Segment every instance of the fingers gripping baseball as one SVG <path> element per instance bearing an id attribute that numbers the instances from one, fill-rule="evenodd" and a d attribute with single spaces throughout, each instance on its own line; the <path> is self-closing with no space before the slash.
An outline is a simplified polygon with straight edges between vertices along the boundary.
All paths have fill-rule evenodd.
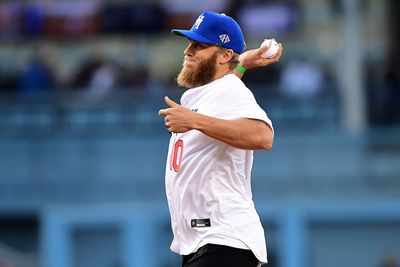
<path id="1" fill-rule="evenodd" d="M 241 65 L 248 69 L 267 66 L 271 64 L 275 63 L 280 60 L 281 56 L 282 56 L 283 48 L 282 44 L 279 44 L 279 48 L 277 53 L 275 57 L 271 58 L 266 58 L 262 56 L 269 48 L 268 46 L 261 46 L 260 48 L 247 51 L 240 55 L 239 60 Z"/>
<path id="2" fill-rule="evenodd" d="M 283 47 L 281 43 L 279 43 L 279 47 L 277 53 L 274 57 L 270 58 L 266 58 L 262 57 L 262 59 L 265 59 L 264 62 L 265 65 L 268 65 L 277 62 L 281 58 L 283 50 Z M 259 55 L 261 56 L 269 49 L 265 46 L 260 48 L 259 49 Z"/>
<path id="3" fill-rule="evenodd" d="M 182 133 L 192 129 L 192 124 L 194 112 L 176 103 L 170 99 L 166 95 L 165 99 L 164 99 L 169 108 L 159 110 L 159 116 L 164 116 L 165 125 L 170 132 L 178 133 Z"/>

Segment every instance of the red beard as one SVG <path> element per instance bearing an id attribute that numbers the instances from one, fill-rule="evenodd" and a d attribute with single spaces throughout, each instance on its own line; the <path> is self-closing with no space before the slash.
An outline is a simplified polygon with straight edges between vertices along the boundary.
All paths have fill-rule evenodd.
<path id="1" fill-rule="evenodd" d="M 183 67 L 177 78 L 177 82 L 180 86 L 188 88 L 192 88 L 204 85 L 214 80 L 215 75 L 216 71 L 216 67 L 217 51 L 211 57 L 205 60 L 200 60 L 196 68 L 190 68 L 183 66 Z"/>

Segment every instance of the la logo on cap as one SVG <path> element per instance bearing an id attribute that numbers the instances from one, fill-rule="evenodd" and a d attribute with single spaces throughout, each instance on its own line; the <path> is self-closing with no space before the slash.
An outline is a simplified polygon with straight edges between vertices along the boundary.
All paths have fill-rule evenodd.
<path id="1" fill-rule="evenodd" d="M 243 34 L 239 25 L 234 19 L 224 14 L 209 11 L 205 11 L 197 17 L 193 25 L 189 30 L 179 29 L 173 29 L 171 32 L 177 35 L 186 37 L 190 40 L 201 43 L 219 45 L 225 48 L 230 49 L 239 54 L 243 52 L 244 48 L 244 39 Z"/>
<path id="2" fill-rule="evenodd" d="M 196 21 L 195 24 L 195 28 L 198 29 L 200 25 L 203 21 L 204 17 L 203 15 L 200 15 Z"/>

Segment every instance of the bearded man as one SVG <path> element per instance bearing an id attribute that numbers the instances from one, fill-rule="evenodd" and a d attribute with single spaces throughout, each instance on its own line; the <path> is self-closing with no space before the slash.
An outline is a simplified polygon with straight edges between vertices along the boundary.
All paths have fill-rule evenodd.
<path id="1" fill-rule="evenodd" d="M 186 37 L 190 40 L 184 52 L 183 67 L 177 79 L 178 85 L 188 88 L 183 94 L 179 105 L 165 96 L 168 108 L 159 110 L 159 115 L 165 117 L 165 125 L 171 133 L 166 169 L 166 191 L 174 237 L 170 250 L 183 255 L 182 267 L 216 266 L 243 267 L 257 267 L 267 262 L 267 255 L 264 231 L 252 200 L 251 183 L 251 173 L 253 158 L 253 149 L 270 150 L 273 144 L 274 134 L 272 124 L 266 113 L 257 103 L 252 93 L 241 81 L 244 71 L 249 68 L 265 66 L 278 61 L 282 53 L 282 45 L 274 59 L 264 59 L 261 55 L 269 48 L 263 47 L 243 53 L 245 45 L 243 34 L 237 22 L 229 16 L 212 12 L 203 12 L 196 21 L 190 30 L 171 30 L 174 34 Z"/>

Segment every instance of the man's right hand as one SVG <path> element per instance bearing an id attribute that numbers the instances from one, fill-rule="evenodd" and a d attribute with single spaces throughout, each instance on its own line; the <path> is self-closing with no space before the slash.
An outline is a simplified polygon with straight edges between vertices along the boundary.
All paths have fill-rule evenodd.
<path id="1" fill-rule="evenodd" d="M 165 121 L 165 125 L 170 132 L 177 133 L 181 133 L 186 132 L 193 129 L 193 124 L 196 120 L 195 118 L 198 114 L 176 103 L 170 99 L 166 95 L 164 99 L 169 108 L 159 110 L 159 116 L 164 116 Z"/>

